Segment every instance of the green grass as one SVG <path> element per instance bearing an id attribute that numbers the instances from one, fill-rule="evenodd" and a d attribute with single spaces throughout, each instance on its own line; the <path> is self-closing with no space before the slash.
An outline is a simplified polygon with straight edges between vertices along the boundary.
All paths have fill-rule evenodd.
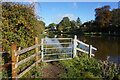
<path id="1" fill-rule="evenodd" d="M 78 57 L 73 58 L 75 59 L 67 60 L 59 61 L 59 63 L 63 68 L 66 72 L 58 75 L 59 78 L 80 78 L 84 79 L 91 78 L 89 79 L 98 78 L 103 78 L 102 67 L 102 65 L 99 60 L 98 62 L 97 60 L 93 58 L 89 58 L 87 54 L 79 54 Z M 116 74 L 111 71 L 110 70 L 110 74 L 107 76 L 106 77 L 106 78 L 113 79 L 118 79 L 120 75 L 120 71 L 119 70 L 119 74 Z M 99 66 L 98 64 L 99 62 Z M 111 69 L 112 71 L 112 68 Z"/>

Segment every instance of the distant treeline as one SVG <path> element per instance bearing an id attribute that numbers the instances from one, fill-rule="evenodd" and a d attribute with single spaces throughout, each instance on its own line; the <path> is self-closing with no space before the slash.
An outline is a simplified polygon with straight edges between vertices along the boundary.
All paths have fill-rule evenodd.
<path id="1" fill-rule="evenodd" d="M 49 31 L 48 32 L 64 33 L 84 33 L 88 32 L 86 33 L 94 32 L 109 33 L 120 34 L 120 11 L 119 7 L 118 9 L 113 9 L 111 12 L 110 10 L 110 6 L 104 6 L 100 8 L 96 8 L 95 11 L 96 15 L 95 13 L 95 20 L 93 20 L 86 22 L 82 24 L 82 21 L 81 23 L 79 16 L 76 21 L 72 20 L 71 22 L 68 17 L 64 17 L 63 20 L 61 20 L 59 24 L 55 24 L 53 23 L 49 24 L 48 29 L 49 27 Z M 56 28 L 53 27 L 56 26 Z"/>

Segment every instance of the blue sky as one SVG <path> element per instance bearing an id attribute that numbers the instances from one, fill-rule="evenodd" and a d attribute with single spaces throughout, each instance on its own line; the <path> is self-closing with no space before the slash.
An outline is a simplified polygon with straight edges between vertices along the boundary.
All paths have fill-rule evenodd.
<path id="1" fill-rule="evenodd" d="M 41 17 L 43 17 L 40 19 L 46 23 L 46 26 L 51 23 L 55 23 L 58 24 L 63 18 L 64 17 L 69 17 L 71 21 L 72 20 L 76 20 L 78 16 L 81 19 L 82 23 L 83 23 L 90 20 L 94 20 L 95 18 L 95 9 L 101 7 L 105 5 L 109 5 L 111 6 L 111 10 L 115 8 L 115 9 L 118 8 L 118 2 L 38 2 L 41 4 L 35 7 L 37 8 L 35 9 L 36 13 L 37 14 Z"/>

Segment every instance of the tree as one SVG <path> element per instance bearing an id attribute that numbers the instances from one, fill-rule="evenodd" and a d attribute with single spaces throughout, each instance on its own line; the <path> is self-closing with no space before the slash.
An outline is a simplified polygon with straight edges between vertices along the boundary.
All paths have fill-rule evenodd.
<path id="1" fill-rule="evenodd" d="M 71 30 L 76 30 L 77 28 L 77 24 L 73 19 L 71 22 Z"/>
<path id="2" fill-rule="evenodd" d="M 79 17 L 78 16 L 76 23 L 77 21 L 77 25 L 80 26 L 82 25 L 82 23 Z"/>
<path id="3" fill-rule="evenodd" d="M 58 26 L 58 31 L 63 31 L 63 27 L 60 23 Z"/>
<path id="4" fill-rule="evenodd" d="M 52 23 L 47 26 L 51 28 L 57 25 L 54 23 Z"/>
<path id="5" fill-rule="evenodd" d="M 101 8 L 96 8 L 95 11 L 96 12 L 95 17 L 95 22 L 98 24 L 96 25 L 102 28 L 107 27 L 108 27 L 108 23 L 109 25 L 111 18 L 112 20 L 112 14 L 110 10 L 109 11 L 110 7 L 111 6 L 105 6 Z"/>
<path id="6" fill-rule="evenodd" d="M 112 25 L 119 26 L 120 26 L 120 14 L 119 16 L 120 12 L 120 9 L 119 8 L 117 9 L 113 9 L 112 11 L 113 17 L 112 15 L 112 20 L 111 21 Z"/>
<path id="7" fill-rule="evenodd" d="M 61 23 L 60 21 L 59 25 L 60 23 L 63 27 L 63 31 L 64 29 L 65 31 L 70 29 L 71 28 L 71 24 L 69 18 L 68 17 L 64 17 L 62 21 L 61 19 Z"/>

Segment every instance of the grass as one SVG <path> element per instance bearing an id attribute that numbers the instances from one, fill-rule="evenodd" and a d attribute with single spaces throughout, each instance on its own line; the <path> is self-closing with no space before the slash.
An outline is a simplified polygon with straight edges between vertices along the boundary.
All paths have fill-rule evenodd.
<path id="1" fill-rule="evenodd" d="M 104 77 L 104 78 L 108 79 L 112 80 L 110 79 L 120 79 L 120 69 L 118 74 L 115 73 L 117 72 L 113 72 L 113 68 L 112 67 L 110 71 L 108 76 L 106 73 L 105 77 L 103 76 L 103 72 L 102 65 L 100 62 L 100 60 L 97 60 L 93 58 L 89 58 L 87 54 L 79 54 L 78 57 L 73 58 L 75 59 L 67 60 L 59 61 L 59 63 L 63 68 L 66 72 L 58 75 L 58 78 L 80 78 L 85 79 L 89 78 L 91 79 L 95 78 L 95 79 L 99 78 L 103 78 Z M 117 71 L 117 68 L 116 69 Z"/>

